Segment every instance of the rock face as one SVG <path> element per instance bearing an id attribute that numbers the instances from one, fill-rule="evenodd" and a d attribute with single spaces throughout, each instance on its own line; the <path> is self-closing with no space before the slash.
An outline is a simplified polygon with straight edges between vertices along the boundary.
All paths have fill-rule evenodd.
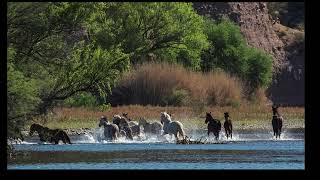
<path id="1" fill-rule="evenodd" d="M 262 2 L 205 2 L 207 3 L 198 2 L 193 4 L 194 8 L 198 14 L 211 17 L 216 20 L 226 17 L 233 21 L 240 26 L 240 29 L 247 41 L 248 45 L 261 49 L 273 56 L 273 81 L 267 92 L 268 97 L 275 103 L 289 105 L 304 105 L 304 50 L 296 52 L 296 48 L 288 48 L 291 44 L 283 41 L 279 36 L 275 30 L 275 22 L 268 13 L 267 4 Z"/>

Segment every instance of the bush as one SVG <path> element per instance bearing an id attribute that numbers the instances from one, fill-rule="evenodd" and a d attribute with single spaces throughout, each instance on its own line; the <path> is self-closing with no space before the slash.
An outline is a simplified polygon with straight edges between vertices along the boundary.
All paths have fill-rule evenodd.
<path id="1" fill-rule="evenodd" d="M 124 75 L 113 90 L 111 95 L 109 96 L 108 101 L 112 106 L 134 104 L 147 105 L 158 105 L 162 106 L 169 105 L 177 106 L 197 104 L 196 102 L 208 105 L 230 105 L 235 102 L 241 102 L 242 98 L 242 85 L 239 80 L 221 71 L 208 73 L 195 72 L 190 70 L 185 69 L 182 65 L 163 63 L 156 63 L 146 63 L 139 66 L 135 70 Z"/>
<path id="2" fill-rule="evenodd" d="M 247 88 L 250 95 L 252 93 L 260 87 L 266 87 L 271 82 L 272 61 L 272 57 L 266 53 L 257 49 L 247 46 L 246 42 L 240 30 L 240 27 L 229 20 L 225 19 L 216 24 L 211 19 L 207 19 L 206 31 L 208 38 L 212 45 L 208 50 L 203 52 L 202 57 L 202 71 L 206 72 L 219 69 L 229 73 L 240 78 L 247 83 Z M 219 95 L 216 93 L 225 93 L 218 90 L 214 90 L 215 95 L 211 93 L 211 98 L 210 103 L 215 104 L 221 104 L 219 97 L 223 97 L 223 94 Z M 230 100 L 227 100 L 226 104 L 230 104 Z"/>
<path id="3" fill-rule="evenodd" d="M 270 83 L 272 79 L 272 57 L 268 55 L 260 50 L 256 49 L 251 49 L 249 54 L 248 57 L 248 65 L 249 67 L 246 74 L 246 78 L 248 82 L 249 94 L 249 95 L 255 91 L 260 87 L 267 87 Z"/>
<path id="4" fill-rule="evenodd" d="M 242 85 L 239 80 L 236 79 L 223 72 L 216 72 L 212 73 L 207 74 L 207 83 L 208 81 L 207 88 L 207 104 L 210 105 L 229 106 L 235 103 L 240 103 L 242 96 L 243 96 L 242 91 Z"/>
<path id="5" fill-rule="evenodd" d="M 188 94 L 186 90 L 180 89 L 176 90 L 178 89 L 173 89 L 172 93 L 171 93 L 163 98 L 163 102 L 164 100 L 165 104 L 168 104 L 176 106 L 180 106 L 187 105 L 188 99 Z"/>

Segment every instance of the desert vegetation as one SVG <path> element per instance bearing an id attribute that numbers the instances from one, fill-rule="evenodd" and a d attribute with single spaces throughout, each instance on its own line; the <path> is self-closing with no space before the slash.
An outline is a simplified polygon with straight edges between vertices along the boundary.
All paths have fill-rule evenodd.
<path id="1" fill-rule="evenodd" d="M 186 69 L 181 65 L 177 64 L 161 63 L 153 62 L 151 63 L 145 63 L 136 67 L 134 70 L 123 74 L 109 98 L 109 102 L 114 106 L 116 105 L 131 104 L 168 106 L 185 106 L 196 103 L 201 103 L 204 105 L 218 105 L 222 106 L 231 105 L 238 106 L 242 100 L 243 96 L 243 86 L 240 80 L 222 71 L 204 73 L 200 72 L 196 72 Z"/>
<path id="2" fill-rule="evenodd" d="M 142 116 L 151 122 L 160 121 L 160 112 L 168 112 L 172 115 L 173 119 L 181 121 L 187 129 L 206 129 L 206 124 L 204 123 L 205 117 L 205 112 L 212 112 L 213 116 L 221 120 L 224 120 L 223 112 L 229 112 L 230 116 L 232 119 L 235 130 L 242 129 L 271 129 L 271 124 L 270 124 L 272 116 L 271 105 L 261 106 L 251 105 L 247 104 L 236 108 L 230 106 L 220 107 L 207 106 L 200 110 L 196 107 L 185 106 L 181 107 L 171 106 L 148 106 L 134 105 L 111 107 L 108 110 L 102 111 L 98 109 L 91 109 L 83 107 L 65 108 L 55 108 L 52 114 L 48 115 L 46 119 L 44 118 L 33 119 L 33 121 L 28 123 L 37 122 L 47 126 L 50 128 L 75 129 L 86 128 L 98 128 L 99 119 L 103 114 L 110 121 L 114 114 L 118 114 L 127 113 L 130 118 L 137 120 Z M 303 128 L 304 124 L 305 112 L 304 108 L 298 107 L 286 107 L 279 109 L 285 120 L 284 128 Z M 29 128 L 27 125 L 26 130 Z"/>
<path id="3" fill-rule="evenodd" d="M 268 87 L 271 80 L 272 60 L 271 56 L 261 50 L 255 49 L 247 45 L 237 25 L 226 19 L 218 22 L 206 18 L 197 14 L 194 10 L 191 3 L 148 2 L 134 3 L 126 2 L 122 3 L 112 2 L 86 3 L 70 2 L 39 2 L 33 3 L 23 2 L 15 3 L 11 1 L 8 5 L 7 22 L 7 84 L 8 100 L 7 107 L 8 137 L 14 137 L 19 136 L 21 130 L 33 120 L 46 121 L 63 125 L 64 120 L 50 119 L 50 112 L 56 108 L 67 108 L 80 107 L 84 112 L 93 110 L 102 113 L 111 112 L 115 105 L 153 105 L 162 107 L 171 106 L 190 108 L 199 114 L 208 106 L 242 108 L 246 103 L 258 106 L 268 103 L 264 95 L 264 88 Z M 92 126 L 87 122 L 94 117 L 82 121 L 80 117 L 75 119 L 80 127 Z M 61 119 L 74 119 L 71 115 Z"/>

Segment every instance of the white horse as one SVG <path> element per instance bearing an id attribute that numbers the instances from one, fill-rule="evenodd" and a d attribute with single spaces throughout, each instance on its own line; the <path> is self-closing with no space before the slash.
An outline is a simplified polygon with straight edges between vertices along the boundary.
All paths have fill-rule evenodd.
<path id="1" fill-rule="evenodd" d="M 170 115 L 165 112 L 161 112 L 160 115 L 161 123 L 163 123 L 163 135 L 167 134 L 171 135 L 174 134 L 177 140 L 179 140 L 178 135 L 178 134 L 183 137 L 182 138 L 183 140 L 185 137 L 185 132 L 184 132 L 182 123 L 181 123 L 178 121 L 172 121 Z"/>
<path id="2" fill-rule="evenodd" d="M 103 115 L 100 120 L 99 127 L 104 126 L 104 135 L 106 140 L 110 141 L 117 140 L 119 135 L 120 135 L 119 129 L 117 125 L 116 124 L 112 124 L 108 122 L 106 118 Z"/>

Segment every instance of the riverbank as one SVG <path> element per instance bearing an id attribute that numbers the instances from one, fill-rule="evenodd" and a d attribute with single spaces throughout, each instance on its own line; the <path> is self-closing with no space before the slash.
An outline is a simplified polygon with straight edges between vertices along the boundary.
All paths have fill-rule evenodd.
<path id="1" fill-rule="evenodd" d="M 58 108 L 54 109 L 53 113 L 45 119 L 37 119 L 34 121 L 50 128 L 58 128 L 66 130 L 68 134 L 74 135 L 78 135 L 91 132 L 98 128 L 99 118 L 103 115 L 107 117 L 110 122 L 113 115 L 116 114 L 128 113 L 128 116 L 132 119 L 138 121 L 140 117 L 144 117 L 147 121 L 151 122 L 160 121 L 160 112 L 165 111 L 172 114 L 172 119 L 180 121 L 183 124 L 186 131 L 195 130 L 206 130 L 207 126 L 205 123 L 205 112 L 212 112 L 212 114 L 222 122 L 224 121 L 223 112 L 229 112 L 233 125 L 235 131 L 263 131 L 272 129 L 271 124 L 272 113 L 271 106 L 241 106 L 237 108 L 233 107 L 170 107 L 148 106 L 135 106 L 132 105 L 128 106 L 111 107 L 109 110 L 103 111 L 93 108 Z M 284 118 L 284 122 L 283 129 L 287 129 L 290 131 L 304 131 L 305 124 L 304 107 L 279 107 L 280 112 Z M 27 124 L 24 130 L 27 132 L 31 124 Z"/>

